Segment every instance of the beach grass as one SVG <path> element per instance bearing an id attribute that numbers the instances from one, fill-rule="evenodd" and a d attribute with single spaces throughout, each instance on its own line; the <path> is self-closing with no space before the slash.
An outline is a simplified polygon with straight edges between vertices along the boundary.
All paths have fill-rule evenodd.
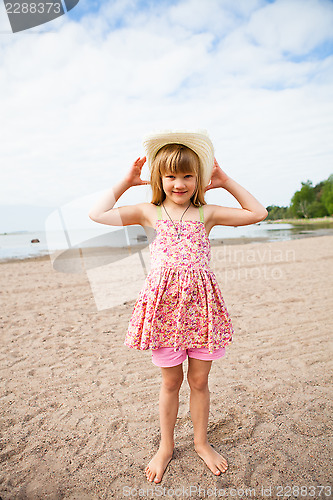
<path id="1" fill-rule="evenodd" d="M 272 220 L 267 220 L 264 222 L 271 223 L 275 224 L 274 223 L 278 224 L 285 223 L 297 225 L 306 225 L 327 224 L 333 224 L 333 216 L 324 216 L 326 217 L 314 218 L 291 218 Z"/>

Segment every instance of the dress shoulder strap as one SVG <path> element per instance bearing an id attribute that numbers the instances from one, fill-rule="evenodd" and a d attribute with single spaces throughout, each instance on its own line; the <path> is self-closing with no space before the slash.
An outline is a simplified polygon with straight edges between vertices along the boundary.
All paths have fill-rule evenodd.
<path id="1" fill-rule="evenodd" d="M 203 222 L 204 222 L 204 217 L 203 206 L 201 206 L 199 207 L 200 221 Z"/>
<path id="2" fill-rule="evenodd" d="M 157 212 L 157 220 L 162 220 L 162 213 L 161 206 L 159 205 L 156 206 Z M 203 206 L 200 206 L 199 209 L 200 218 L 200 222 L 204 222 L 204 217 Z"/>
<path id="3" fill-rule="evenodd" d="M 162 220 L 162 213 L 161 206 L 159 205 L 157 205 L 157 220 Z"/>

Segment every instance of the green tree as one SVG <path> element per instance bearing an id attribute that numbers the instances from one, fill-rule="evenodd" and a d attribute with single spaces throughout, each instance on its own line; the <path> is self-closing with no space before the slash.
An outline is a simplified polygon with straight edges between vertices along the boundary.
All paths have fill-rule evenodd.
<path id="1" fill-rule="evenodd" d="M 323 217 L 328 215 L 326 208 L 322 202 L 317 200 L 315 200 L 309 205 L 308 210 L 308 217 L 313 218 Z"/>
<path id="2" fill-rule="evenodd" d="M 308 218 L 310 215 L 310 208 L 311 204 L 315 201 L 315 192 L 311 181 L 309 179 L 306 183 L 302 182 L 302 188 L 298 191 L 296 191 L 291 200 L 291 209 L 294 216 L 304 218 Z"/>
<path id="3" fill-rule="evenodd" d="M 333 173 L 324 183 L 322 190 L 322 193 L 321 200 L 323 204 L 324 205 L 328 215 L 333 215 Z"/>
<path id="4" fill-rule="evenodd" d="M 290 215 L 289 212 L 289 207 L 282 207 L 274 205 L 266 207 L 266 208 L 268 212 L 268 216 L 267 216 L 266 220 L 276 220 L 286 218 Z"/>
<path id="5" fill-rule="evenodd" d="M 282 207 L 274 205 L 266 207 L 268 213 L 267 220 L 273 220 L 300 217 L 303 218 L 312 218 L 323 217 L 329 215 L 333 215 L 333 173 L 327 180 L 319 182 L 314 187 L 309 179 L 307 182 L 301 182 L 302 186 L 300 190 L 295 192 L 293 196 L 289 207 Z"/>

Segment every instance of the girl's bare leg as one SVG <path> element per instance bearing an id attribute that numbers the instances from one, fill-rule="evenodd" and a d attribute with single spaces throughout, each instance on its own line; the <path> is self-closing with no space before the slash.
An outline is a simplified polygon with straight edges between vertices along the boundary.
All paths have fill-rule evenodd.
<path id="1" fill-rule="evenodd" d="M 161 368 L 162 374 L 162 382 L 159 400 L 160 426 L 161 430 L 161 439 L 159 449 L 146 468 L 145 471 L 147 479 L 152 482 L 159 483 L 162 479 L 165 470 L 173 455 L 174 443 L 174 429 L 178 412 L 179 402 L 179 392 L 183 379 L 183 368 L 181 364 L 174 367 L 166 368 Z"/>
<path id="2" fill-rule="evenodd" d="M 210 400 L 210 395 L 208 385 L 208 377 L 212 362 L 189 358 L 188 373 L 187 378 L 191 389 L 190 398 L 190 408 L 194 431 L 194 441 L 195 449 L 198 454 L 205 462 L 209 468 L 215 475 L 219 475 L 227 470 L 228 465 L 226 459 L 214 450 L 208 442 L 207 434 Z"/>

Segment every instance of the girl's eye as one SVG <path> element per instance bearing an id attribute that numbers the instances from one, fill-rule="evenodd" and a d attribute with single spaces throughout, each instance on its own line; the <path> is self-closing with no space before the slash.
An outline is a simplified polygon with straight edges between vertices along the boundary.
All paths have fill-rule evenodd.
<path id="1" fill-rule="evenodd" d="M 166 178 L 170 178 L 172 179 L 176 177 L 172 175 L 171 175 L 166 175 Z M 186 178 L 190 178 L 193 176 L 190 174 L 183 176 Z"/>

